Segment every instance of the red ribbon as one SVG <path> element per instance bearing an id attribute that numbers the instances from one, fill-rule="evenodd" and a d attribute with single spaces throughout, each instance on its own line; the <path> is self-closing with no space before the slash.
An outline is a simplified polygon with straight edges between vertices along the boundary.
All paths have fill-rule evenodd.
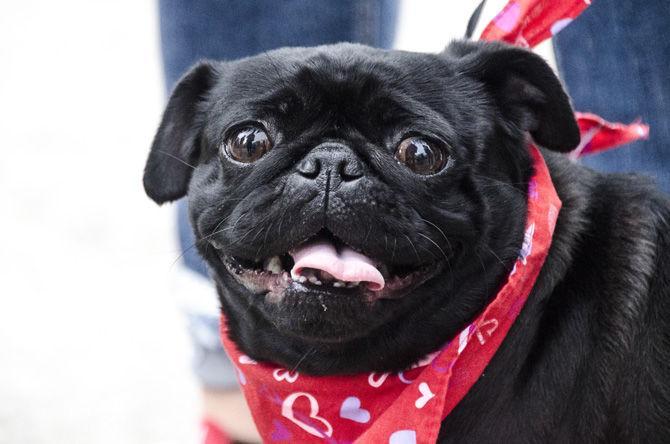
<path id="1" fill-rule="evenodd" d="M 568 25 L 590 5 L 590 0 L 511 0 L 486 27 L 480 36 L 481 40 L 490 41 L 499 40 L 518 46 L 530 48 L 555 35 Z M 578 122 L 582 139 L 578 147 L 571 154 L 572 158 L 603 151 L 641 139 L 647 139 L 649 132 L 649 127 L 637 121 L 630 124 L 614 123 L 609 122 L 594 114 L 577 112 L 575 116 Z"/>
<path id="2" fill-rule="evenodd" d="M 480 36 L 481 40 L 491 41 L 495 40 L 504 41 L 513 45 L 531 48 L 558 33 L 591 4 L 589 0 L 511 0 L 506 5 L 486 27 Z"/>
<path id="3" fill-rule="evenodd" d="M 649 130 L 649 126 L 637 121 L 630 124 L 611 123 L 594 114 L 577 112 L 575 113 L 582 137 L 579 146 L 570 154 L 574 157 L 600 152 L 628 143 L 638 140 L 648 138 Z"/>

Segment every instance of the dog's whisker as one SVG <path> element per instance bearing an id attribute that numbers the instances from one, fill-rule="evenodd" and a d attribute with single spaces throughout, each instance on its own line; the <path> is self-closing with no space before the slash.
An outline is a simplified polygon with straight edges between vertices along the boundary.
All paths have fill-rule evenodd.
<path id="1" fill-rule="evenodd" d="M 265 216 L 248 230 L 246 231 L 244 235 L 237 239 L 233 242 L 233 245 L 237 244 L 243 241 L 248 235 L 265 222 L 274 214 L 270 213 Z"/>
<path id="2" fill-rule="evenodd" d="M 315 347 L 311 347 L 307 352 L 305 352 L 295 365 L 294 365 L 290 371 L 293 372 L 295 372 L 300 365 L 309 355 L 315 351 Z"/>
<path id="3" fill-rule="evenodd" d="M 453 253 L 453 248 L 451 244 L 451 243 L 442 229 L 434 223 L 424 218 L 421 218 L 422 220 L 432 226 L 439 231 L 442 236 L 447 244 L 451 252 Z"/>
<path id="4" fill-rule="evenodd" d="M 172 269 L 178 262 L 180 260 L 191 250 L 197 246 L 202 240 L 196 240 L 195 242 L 190 245 L 186 248 L 182 250 L 180 254 L 176 257 L 172 263 L 170 264 L 169 269 Z"/>
<path id="5" fill-rule="evenodd" d="M 483 260 L 477 251 L 477 249 L 473 249 L 473 251 L 477 257 L 481 265 L 482 269 L 483 277 L 484 277 L 483 282 L 488 282 L 487 275 L 487 270 L 485 264 Z M 488 288 L 485 288 L 485 291 L 488 291 Z"/>
<path id="6" fill-rule="evenodd" d="M 285 217 L 287 210 L 288 212 L 288 207 L 286 207 L 283 212 L 279 219 L 278 227 L 276 231 L 277 231 L 277 235 L 280 236 L 281 234 L 281 229 L 284 217 Z"/>
<path id="7" fill-rule="evenodd" d="M 449 270 L 450 275 L 453 275 L 453 271 L 451 266 L 449 257 L 447 255 L 441 247 L 432 239 L 428 236 L 423 234 L 424 233 L 417 233 L 420 235 L 425 238 L 438 248 L 444 257 L 448 268 Z M 453 250 L 450 243 L 444 234 L 443 232 L 442 234 L 447 242 L 451 252 L 453 253 Z M 441 232 L 442 232 L 436 225 L 435 227 Z M 426 221 L 427 222 L 432 225 L 435 225 L 430 222 Z M 453 280 L 452 283 L 453 285 Z"/>
<path id="8" fill-rule="evenodd" d="M 416 233 L 426 239 L 434 245 L 441 253 L 444 257 L 447 262 L 449 259 L 449 258 L 442 248 L 433 240 L 428 236 L 422 233 Z"/>
<path id="9" fill-rule="evenodd" d="M 259 251 L 260 249 L 260 248 L 265 246 L 267 243 L 267 237 L 270 231 L 270 225 L 267 225 L 265 229 L 265 233 L 261 247 L 259 247 Z M 258 256 L 258 251 L 256 255 Z"/>
<path id="10" fill-rule="evenodd" d="M 414 244 L 409 237 L 410 236 L 405 235 L 404 236 L 408 241 L 412 247 L 414 251 L 418 261 L 420 261 L 420 255 L 419 255 L 415 245 Z"/>
<path id="11" fill-rule="evenodd" d="M 210 234 L 204 237 L 205 239 L 210 237 L 213 233 L 218 232 L 215 230 L 218 230 L 221 225 L 230 218 L 230 215 L 229 215 L 221 220 L 214 228 Z"/>
<path id="12" fill-rule="evenodd" d="M 501 258 L 498 256 L 492 248 L 485 244 L 482 244 L 493 256 L 501 265 L 505 265 Z"/>
<path id="13" fill-rule="evenodd" d="M 231 227 L 224 229 L 224 231 L 232 230 L 236 228 L 237 226 L 237 225 L 242 218 L 248 214 L 248 212 L 247 211 L 243 211 L 242 213 L 236 220 Z"/>
<path id="14" fill-rule="evenodd" d="M 190 164 L 176 156 L 168 152 L 158 149 L 156 151 L 178 161 L 186 166 L 190 167 L 190 168 L 194 169 L 196 168 L 195 166 Z"/>

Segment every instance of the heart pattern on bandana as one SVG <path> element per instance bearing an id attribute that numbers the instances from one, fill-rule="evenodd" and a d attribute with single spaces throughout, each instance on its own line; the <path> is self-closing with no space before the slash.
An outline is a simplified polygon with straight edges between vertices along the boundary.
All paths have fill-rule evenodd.
<path id="1" fill-rule="evenodd" d="M 246 355 L 240 355 L 238 359 L 238 362 L 243 365 L 256 365 L 257 363 L 257 361 L 253 360 L 253 359 Z"/>
<path id="2" fill-rule="evenodd" d="M 329 421 L 322 417 L 318 416 L 319 410 L 319 406 L 318 402 L 314 396 L 305 392 L 295 392 L 288 396 L 282 404 L 281 415 L 288 419 L 310 434 L 320 438 L 331 437 L 333 432 L 333 428 Z M 307 398 L 309 402 L 310 410 L 308 415 L 301 414 L 294 411 L 294 403 L 301 397 Z M 323 425 L 324 429 L 318 428 L 314 421 Z"/>
<path id="3" fill-rule="evenodd" d="M 241 385 L 246 385 L 247 382 L 244 373 L 238 368 L 236 368 L 237 373 L 238 375 L 238 379 Z"/>
<path id="4" fill-rule="evenodd" d="M 361 408 L 361 403 L 360 399 L 354 396 L 350 396 L 345 399 L 341 406 L 340 411 L 340 417 L 342 418 L 351 420 L 360 423 L 368 423 L 370 419 L 370 413 L 368 410 Z"/>
<path id="5" fill-rule="evenodd" d="M 369 385 L 375 388 L 378 388 L 383 384 L 390 374 L 391 373 L 383 373 L 378 375 L 378 374 L 373 372 L 369 374 L 368 381 Z"/>
<path id="6" fill-rule="evenodd" d="M 415 402 L 416 408 L 421 409 L 436 395 L 430 390 L 430 388 L 426 382 L 421 382 L 418 387 L 419 391 L 422 396 L 418 398 Z"/>
<path id="7" fill-rule="evenodd" d="M 289 383 L 294 383 L 298 379 L 299 373 L 297 372 L 291 372 L 288 370 L 279 368 L 274 370 L 273 376 L 276 381 L 280 382 L 285 380 Z"/>
<path id="8" fill-rule="evenodd" d="M 487 340 L 495 331 L 498 328 L 499 322 L 496 318 L 492 319 L 484 320 L 476 330 L 476 335 L 479 342 L 483 345 L 485 344 Z"/>
<path id="9" fill-rule="evenodd" d="M 398 375 L 399 380 L 405 384 L 410 384 L 414 381 L 410 379 L 409 379 L 405 376 L 405 372 L 401 372 L 403 371 L 399 372 L 398 371 L 397 377 Z"/>
<path id="10" fill-rule="evenodd" d="M 416 444 L 416 432 L 413 430 L 401 430 L 395 432 L 390 436 L 389 440 L 389 444 Z"/>

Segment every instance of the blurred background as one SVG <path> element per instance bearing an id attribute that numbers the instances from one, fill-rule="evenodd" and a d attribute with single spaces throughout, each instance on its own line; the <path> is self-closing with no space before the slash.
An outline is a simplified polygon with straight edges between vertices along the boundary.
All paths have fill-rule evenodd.
<path id="1" fill-rule="evenodd" d="M 196 385 L 189 367 L 189 342 L 179 306 L 187 302 L 215 303 L 210 286 L 181 275 L 173 206 L 158 207 L 144 195 L 141 179 L 145 159 L 165 101 L 159 46 L 157 4 L 149 0 L 83 1 L 26 0 L 0 3 L 0 267 L 0 443 L 196 443 L 200 416 Z M 401 2 L 395 48 L 420 51 L 438 51 L 451 39 L 463 36 L 468 18 L 479 1 L 405 1 Z M 489 1 L 480 22 L 480 29 L 505 2 Z"/>

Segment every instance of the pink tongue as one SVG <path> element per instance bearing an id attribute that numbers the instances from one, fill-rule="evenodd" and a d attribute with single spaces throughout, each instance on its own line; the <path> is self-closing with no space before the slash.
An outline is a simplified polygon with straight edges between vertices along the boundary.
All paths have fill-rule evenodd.
<path id="1" fill-rule="evenodd" d="M 340 248 L 339 255 L 334 245 L 329 242 L 321 240 L 298 248 L 290 253 L 295 263 L 291 271 L 291 277 L 296 278 L 300 277 L 305 268 L 310 268 L 327 272 L 338 280 L 346 282 L 367 282 L 369 290 L 378 291 L 384 288 L 385 282 L 383 276 L 373 264 L 371 259 L 347 247 Z"/>

